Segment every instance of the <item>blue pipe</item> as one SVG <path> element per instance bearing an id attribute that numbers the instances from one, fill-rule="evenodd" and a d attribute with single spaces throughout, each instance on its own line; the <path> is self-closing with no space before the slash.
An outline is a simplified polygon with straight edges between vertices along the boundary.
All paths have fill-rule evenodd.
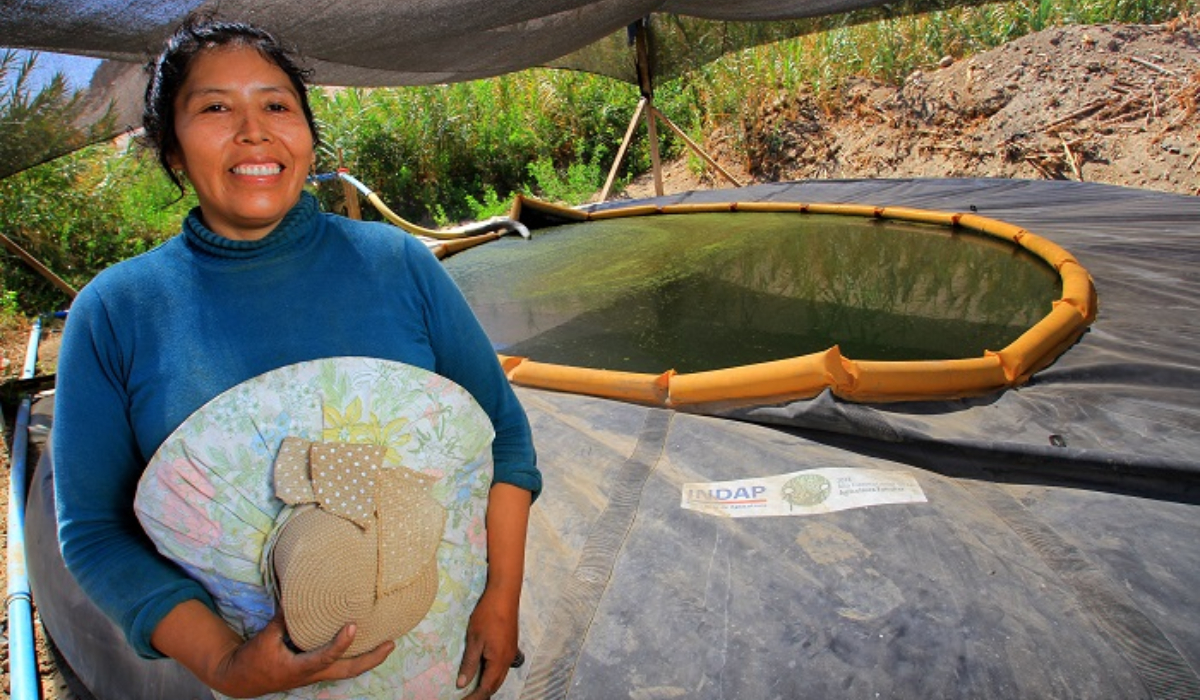
<path id="1" fill-rule="evenodd" d="M 35 650 L 31 595 L 27 571 L 24 531 L 27 470 L 28 432 L 32 400 L 27 394 L 19 403 L 12 444 L 7 525 L 7 572 L 8 582 L 6 604 L 8 619 L 8 632 L 10 675 L 10 696 L 12 700 L 39 700 L 41 693 Z M 31 330 L 22 379 L 32 379 L 36 370 L 37 350 L 42 328 L 41 318 L 37 317 Z"/>

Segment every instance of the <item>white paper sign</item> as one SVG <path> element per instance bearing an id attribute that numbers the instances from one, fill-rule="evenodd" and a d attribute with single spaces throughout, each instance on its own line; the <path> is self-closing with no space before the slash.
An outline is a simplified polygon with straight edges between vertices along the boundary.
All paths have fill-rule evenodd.
<path id="1" fill-rule="evenodd" d="M 684 484 L 681 504 L 683 508 L 726 517 L 746 517 L 810 515 L 883 504 L 926 502 L 925 494 L 914 477 L 906 473 L 882 470 L 851 468 L 819 468 L 780 475 L 735 481 Z"/>

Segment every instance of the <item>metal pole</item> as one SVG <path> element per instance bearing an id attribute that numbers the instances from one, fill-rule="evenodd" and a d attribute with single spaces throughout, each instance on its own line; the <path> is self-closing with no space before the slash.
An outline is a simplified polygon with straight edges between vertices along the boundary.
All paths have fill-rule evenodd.
<path id="1" fill-rule="evenodd" d="M 31 597 L 26 563 L 24 531 L 27 471 L 28 431 L 32 399 L 27 395 L 20 402 L 14 427 L 7 522 L 7 572 L 8 582 L 6 604 L 8 619 L 11 700 L 37 700 L 41 694 L 35 650 Z M 22 379 L 30 379 L 35 375 L 37 351 L 42 325 L 40 317 L 35 320 L 30 336 Z"/>

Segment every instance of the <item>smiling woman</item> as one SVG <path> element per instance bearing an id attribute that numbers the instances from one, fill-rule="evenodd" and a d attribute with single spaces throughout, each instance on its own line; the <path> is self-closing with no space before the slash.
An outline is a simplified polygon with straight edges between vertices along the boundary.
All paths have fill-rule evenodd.
<path id="1" fill-rule="evenodd" d="M 541 485 L 529 424 L 482 329 L 449 277 L 422 243 L 391 227 L 324 214 L 303 187 L 319 136 L 307 101 L 304 76 L 272 35 L 246 24 L 191 21 L 176 32 L 152 67 L 144 117 L 147 138 L 176 186 L 189 182 L 199 197 L 180 234 L 152 251 L 103 271 L 76 297 L 64 332 L 55 407 L 55 495 L 63 560 L 85 594 L 121 628 L 133 651 L 144 658 L 173 657 L 220 696 L 284 698 L 391 698 L 420 679 L 422 697 L 487 698 L 500 687 L 516 654 L 528 510 Z M 468 600 L 464 613 L 421 618 L 411 634 L 428 636 L 427 625 L 453 630 L 437 654 L 417 664 L 411 654 L 388 655 L 405 640 L 372 636 L 369 615 L 351 605 L 330 621 L 334 635 L 302 639 L 273 597 L 261 601 L 251 625 L 221 594 L 277 576 L 280 600 L 305 582 L 249 562 L 251 579 L 215 582 L 188 557 L 156 547 L 133 519 L 130 503 L 151 458 L 188 418 L 220 396 L 284 367 L 350 358 L 386 361 L 389 366 L 423 370 L 462 389 L 481 407 L 493 429 L 491 486 L 475 495 L 486 514 L 486 559 L 459 560 L 439 546 L 439 562 L 487 583 Z M 316 449 L 359 450 L 364 444 L 388 454 L 409 435 L 371 429 L 381 412 L 353 413 L 360 426 Z M 295 404 L 272 416 L 253 396 L 222 411 L 220 426 L 236 419 L 257 427 L 287 420 Z M 230 478 L 197 486 L 217 509 L 237 509 L 238 498 Z M 381 466 L 378 484 L 398 484 L 414 467 L 412 461 Z M 220 462 L 238 479 L 249 478 L 244 455 L 231 454 Z M 434 541 L 455 540 L 443 522 L 420 521 Z M 192 538 L 195 554 L 207 562 L 222 557 L 208 543 Z M 437 488 L 445 488 L 467 464 L 439 470 Z M 408 551 L 379 541 L 384 564 Z M 267 488 L 272 469 L 264 469 L 250 488 Z M 386 500 L 398 495 L 382 485 L 370 497 Z M 260 446 L 274 459 L 281 443 Z"/>
<path id="2" fill-rule="evenodd" d="M 175 127 L 179 145 L 168 156 L 171 167 L 184 173 L 197 192 L 206 225 L 216 233 L 235 240 L 256 240 L 266 236 L 297 202 L 314 159 L 315 133 L 305 118 L 302 99 L 283 70 L 252 48 L 235 46 L 198 54 L 175 102 Z"/>

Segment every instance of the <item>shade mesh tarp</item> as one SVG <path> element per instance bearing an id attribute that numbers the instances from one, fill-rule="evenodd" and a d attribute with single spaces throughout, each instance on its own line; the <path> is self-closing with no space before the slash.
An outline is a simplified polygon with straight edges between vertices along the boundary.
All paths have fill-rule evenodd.
<path id="1" fill-rule="evenodd" d="M 82 133 L 68 145 L 56 144 L 37 152 L 6 153 L 0 164 L 1 178 L 69 151 L 78 142 L 93 142 L 138 126 L 145 77 L 141 68 L 173 27 L 191 12 L 217 12 L 220 18 L 247 20 L 273 30 L 299 51 L 317 84 L 349 86 L 390 86 L 446 83 L 494 76 L 537 66 L 551 66 L 598 73 L 637 84 L 634 55 L 627 28 L 650 16 L 649 68 L 657 80 L 669 79 L 731 51 L 845 24 L 975 2 L 980 0 L 913 0 L 889 4 L 879 0 L 808 0 L 692 2 L 641 0 L 424 0 L 413 2 L 358 0 L 302 5 L 280 0 L 220 2 L 125 0 L 36 0 L 0 3 L 0 48 L 39 51 L 108 60 L 65 62 L 85 94 L 86 107 L 75 120 Z M 20 133 L 10 125 L 0 136 Z M 97 128 L 97 120 L 107 115 L 109 120 Z"/>

